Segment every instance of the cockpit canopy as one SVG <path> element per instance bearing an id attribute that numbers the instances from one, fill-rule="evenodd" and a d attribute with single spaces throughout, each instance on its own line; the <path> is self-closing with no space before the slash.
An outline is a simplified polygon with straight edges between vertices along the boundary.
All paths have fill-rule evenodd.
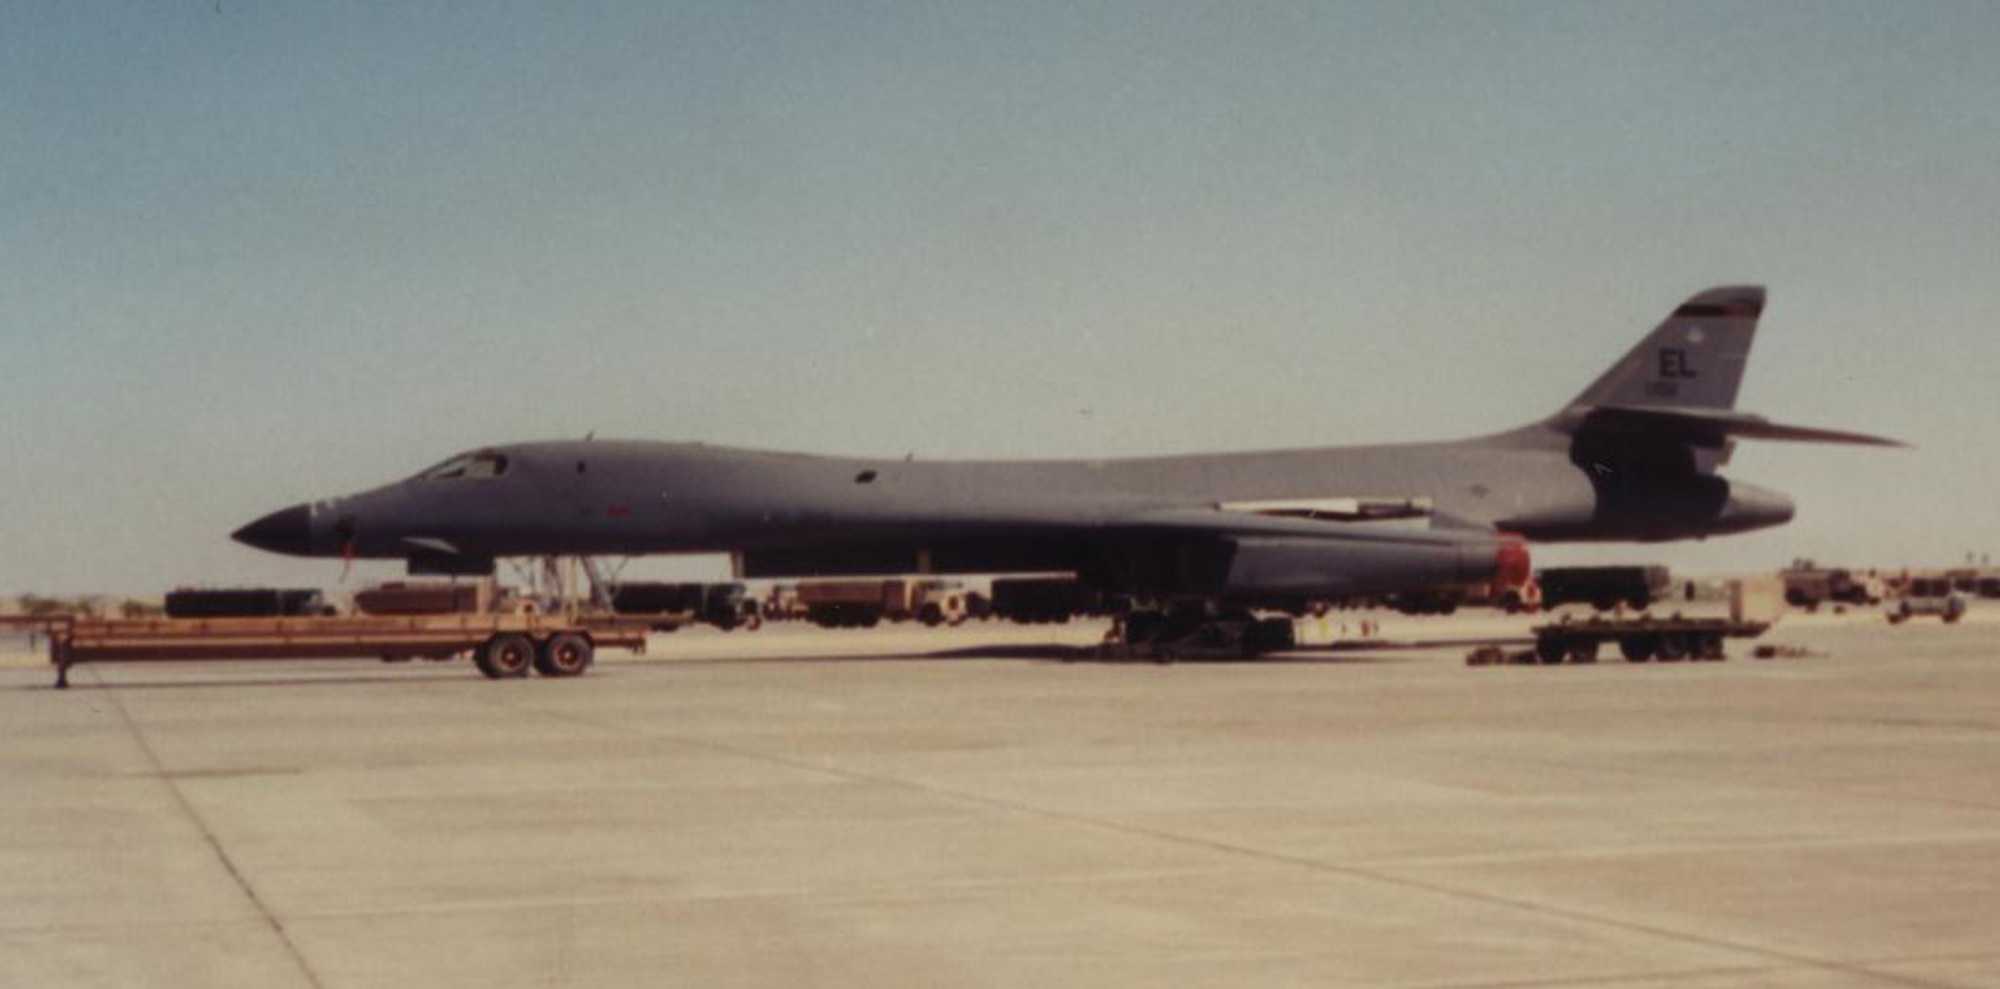
<path id="1" fill-rule="evenodd" d="M 462 480 L 489 480 L 502 476 L 507 471 L 509 464 L 507 457 L 494 451 L 483 450 L 459 455 L 417 474 L 417 479 L 423 481 Z"/>

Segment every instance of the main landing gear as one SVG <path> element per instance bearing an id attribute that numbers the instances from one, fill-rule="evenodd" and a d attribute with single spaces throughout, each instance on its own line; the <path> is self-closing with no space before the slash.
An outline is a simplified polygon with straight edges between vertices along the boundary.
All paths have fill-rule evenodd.
<path id="1" fill-rule="evenodd" d="M 1248 658 L 1296 647 L 1293 622 L 1288 618 L 1259 618 L 1245 609 L 1222 606 L 1210 601 L 1183 601 L 1161 608 L 1141 608 L 1116 617 L 1099 651 L 1105 658 L 1141 658 L 1164 662 L 1176 659 L 1224 659 Z"/>

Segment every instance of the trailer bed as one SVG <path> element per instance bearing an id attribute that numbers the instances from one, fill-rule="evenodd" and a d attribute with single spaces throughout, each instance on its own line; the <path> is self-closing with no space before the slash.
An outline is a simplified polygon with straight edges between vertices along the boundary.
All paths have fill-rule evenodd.
<path id="1" fill-rule="evenodd" d="M 533 614 L 448 614 L 415 616 L 306 616 L 269 618 L 101 619 L 71 617 L 46 622 L 51 663 L 58 668 L 57 687 L 67 687 L 67 670 L 78 663 L 371 658 L 393 661 L 415 658 L 448 659 L 470 651 L 484 674 L 494 678 L 522 676 L 531 668 L 549 676 L 577 676 L 589 665 L 597 648 L 620 648 L 643 653 L 648 623 L 601 615 L 568 616 Z"/>
<path id="2" fill-rule="evenodd" d="M 1566 620 L 1534 626 L 1536 659 L 1546 664 L 1595 661 L 1602 646 L 1615 642 L 1624 658 L 1631 662 L 1726 659 L 1725 641 L 1730 638 L 1756 638 L 1769 629 L 1769 623 L 1728 618 L 1686 617 L 1676 614 L 1662 618 L 1643 614 L 1635 617 L 1610 619 L 1595 617 L 1581 621 Z"/>

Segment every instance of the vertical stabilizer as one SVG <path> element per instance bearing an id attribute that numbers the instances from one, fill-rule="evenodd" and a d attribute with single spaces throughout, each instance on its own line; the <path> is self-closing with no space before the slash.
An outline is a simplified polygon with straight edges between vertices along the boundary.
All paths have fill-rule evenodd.
<path id="1" fill-rule="evenodd" d="M 1569 407 L 1624 407 L 1733 409 L 1765 298 L 1763 286 L 1725 286 L 1702 291 L 1682 304 L 1637 345 L 1572 401 Z"/>

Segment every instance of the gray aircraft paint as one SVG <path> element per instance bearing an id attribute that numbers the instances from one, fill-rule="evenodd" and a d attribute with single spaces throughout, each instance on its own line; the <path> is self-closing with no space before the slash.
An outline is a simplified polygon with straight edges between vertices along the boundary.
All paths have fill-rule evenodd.
<path id="1" fill-rule="evenodd" d="M 1870 436 L 1779 425 L 1732 410 L 1765 296 L 1761 287 L 1734 285 L 1694 295 L 1555 416 L 1505 433 L 1451 442 L 1230 453 L 1113 460 L 927 461 L 815 456 L 680 443 L 580 441 L 511 444 L 474 451 L 494 477 L 434 477 L 434 471 L 355 495 L 292 507 L 249 524 L 234 537 L 257 547 L 303 555 L 408 558 L 414 570 L 479 572 L 500 555 L 731 552 L 748 577 L 887 572 L 1012 572 L 1072 568 L 1103 585 L 1193 593 L 1298 594 L 1350 592 L 1487 577 L 1502 532 L 1540 541 L 1679 539 L 1740 532 L 1786 522 L 1793 508 L 1785 496 L 1716 475 L 1735 436 L 1887 444 Z M 1326 518 L 1284 506 L 1332 499 L 1420 500 L 1431 509 L 1428 527 Z M 1258 512 L 1226 507 L 1261 502 Z"/>

